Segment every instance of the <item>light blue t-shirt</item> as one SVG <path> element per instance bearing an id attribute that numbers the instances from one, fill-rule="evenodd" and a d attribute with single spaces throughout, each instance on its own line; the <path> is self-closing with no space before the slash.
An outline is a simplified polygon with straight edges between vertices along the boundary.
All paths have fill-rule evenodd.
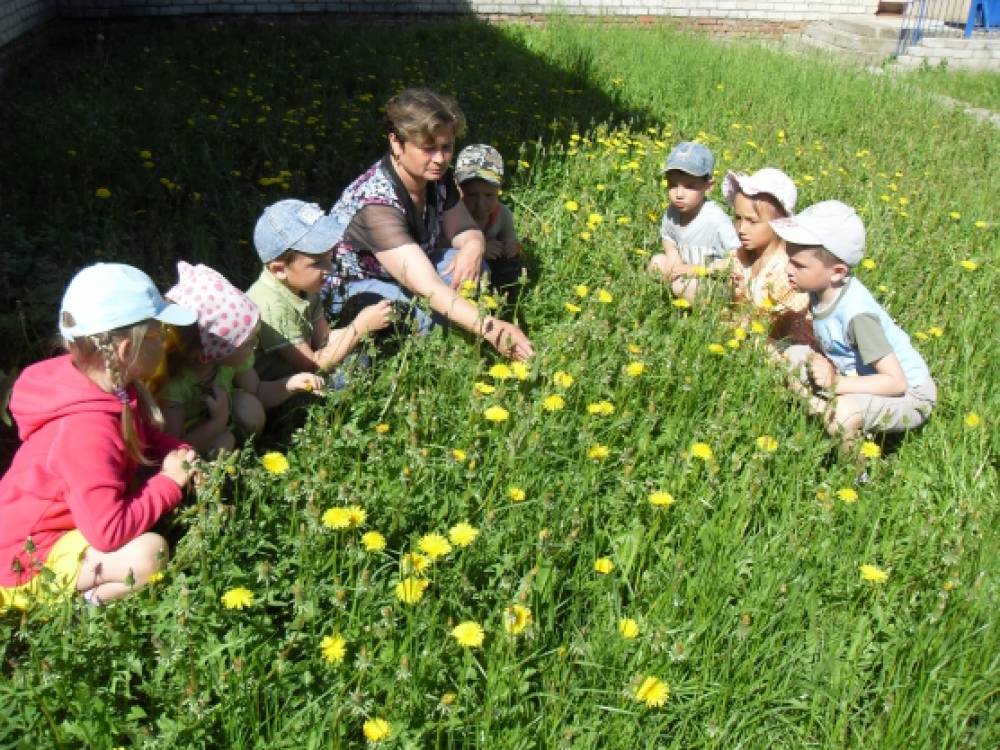
<path id="1" fill-rule="evenodd" d="M 694 265 L 707 265 L 713 261 L 726 257 L 731 251 L 740 247 L 740 242 L 730 218 L 714 201 L 706 199 L 698 213 L 686 226 L 681 226 L 679 214 L 672 204 L 664 213 L 661 225 L 661 238 L 671 240 L 677 247 L 684 263 Z"/>

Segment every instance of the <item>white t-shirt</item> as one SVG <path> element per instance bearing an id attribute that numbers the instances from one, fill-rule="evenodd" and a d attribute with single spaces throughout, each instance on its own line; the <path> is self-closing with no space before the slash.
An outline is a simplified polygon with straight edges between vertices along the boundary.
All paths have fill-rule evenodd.
<path id="1" fill-rule="evenodd" d="M 706 265 L 715 260 L 723 258 L 741 245 L 730 218 L 714 201 L 707 198 L 698 213 L 685 227 L 680 224 L 678 211 L 671 205 L 664 213 L 661 225 L 661 238 L 671 240 L 677 247 L 684 263 L 694 265 Z"/>

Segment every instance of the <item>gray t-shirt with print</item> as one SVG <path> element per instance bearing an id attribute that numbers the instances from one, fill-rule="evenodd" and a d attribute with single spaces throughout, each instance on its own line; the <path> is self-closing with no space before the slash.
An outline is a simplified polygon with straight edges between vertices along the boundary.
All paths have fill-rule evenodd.
<path id="1" fill-rule="evenodd" d="M 706 200 L 697 214 L 686 226 L 681 226 L 678 212 L 672 204 L 665 212 L 661 224 L 661 238 L 670 240 L 676 245 L 684 263 L 695 265 L 706 265 L 717 259 L 721 259 L 741 245 L 730 218 L 713 200 Z"/>

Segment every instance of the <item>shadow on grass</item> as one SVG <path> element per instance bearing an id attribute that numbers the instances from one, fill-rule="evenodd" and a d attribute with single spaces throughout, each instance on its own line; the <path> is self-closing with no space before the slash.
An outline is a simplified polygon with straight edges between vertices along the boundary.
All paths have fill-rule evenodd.
<path id="1" fill-rule="evenodd" d="M 535 144 L 564 136 L 595 121 L 646 123 L 648 114 L 625 107 L 592 80 L 590 58 L 567 37 L 542 56 L 531 50 L 522 28 L 494 26 L 473 19 L 421 21 L 304 16 L 59 23 L 36 42 L 42 47 L 11 68 L 0 98 L 0 163 L 7 178 L 0 194 L 0 256 L 6 272 L 0 279 L 0 335 L 6 343 L 0 367 L 7 371 L 52 354 L 58 302 L 67 281 L 79 268 L 100 260 L 131 263 L 147 271 L 164 290 L 174 282 L 176 260 L 209 263 L 245 289 L 260 272 L 250 240 L 253 224 L 265 204 L 294 195 L 331 206 L 345 185 L 384 152 L 381 108 L 388 97 L 405 86 L 426 85 L 457 95 L 470 123 L 464 142 L 491 142 L 508 160 L 508 185 L 517 184 L 531 168 Z"/>

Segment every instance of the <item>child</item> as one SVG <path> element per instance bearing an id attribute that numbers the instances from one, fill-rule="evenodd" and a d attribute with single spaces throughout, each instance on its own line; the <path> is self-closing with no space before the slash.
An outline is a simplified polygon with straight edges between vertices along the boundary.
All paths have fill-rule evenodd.
<path id="1" fill-rule="evenodd" d="M 698 279 L 710 270 L 720 269 L 724 264 L 716 263 L 741 245 L 729 219 L 721 208 L 705 196 L 713 187 L 714 156 L 706 146 L 698 142 L 682 142 L 669 153 L 664 166 L 664 176 L 667 181 L 669 204 L 661 222 L 662 253 L 653 256 L 646 270 L 669 281 L 674 295 L 693 301 L 698 289 Z"/>
<path id="2" fill-rule="evenodd" d="M 811 344 L 813 340 L 811 323 L 808 317 L 808 296 L 791 288 L 786 269 L 788 261 L 784 242 L 770 226 L 769 221 L 792 216 L 797 198 L 797 190 L 792 179 L 778 169 L 764 168 L 751 175 L 731 171 L 726 174 L 722 188 L 726 200 L 733 209 L 733 223 L 741 245 L 731 257 L 733 297 L 736 302 L 746 301 L 771 319 L 769 338 L 774 341 L 785 340 L 790 343 Z"/>
<path id="3" fill-rule="evenodd" d="M 260 276 L 247 292 L 247 296 L 260 308 L 261 327 L 255 365 L 258 375 L 265 380 L 277 380 L 303 371 L 325 373 L 343 361 L 363 337 L 390 324 L 391 305 L 385 300 L 362 309 L 352 323 L 331 332 L 323 311 L 319 292 L 325 278 L 332 270 L 332 249 L 343 235 L 344 227 L 333 217 L 326 214 L 315 204 L 289 198 L 267 207 L 255 226 L 254 244 L 264 267 Z"/>
<path id="4" fill-rule="evenodd" d="M 198 315 L 197 326 L 173 329 L 167 340 L 164 367 L 151 384 L 164 413 L 166 431 L 187 442 L 203 455 L 234 450 L 237 441 L 232 426 L 246 435 L 259 433 L 265 427 L 265 410 L 283 403 L 295 392 L 321 391 L 325 382 L 313 373 L 300 373 L 271 381 L 261 380 L 253 366 L 260 317 L 257 306 L 216 271 L 203 265 L 193 266 L 183 261 L 178 263 L 179 283 L 167 292 L 168 299 L 195 311 Z"/>
<path id="5" fill-rule="evenodd" d="M 193 472 L 194 450 L 156 428 L 160 412 L 139 382 L 152 375 L 162 358 L 162 324 L 187 325 L 195 321 L 195 313 L 164 301 L 147 275 L 131 266 L 99 263 L 76 274 L 62 300 L 59 327 L 70 353 L 34 364 L 23 371 L 12 392 L 11 407 L 23 441 L 0 485 L 0 609 L 21 608 L 81 591 L 86 600 L 98 604 L 124 596 L 141 587 L 164 563 L 168 547 L 162 537 L 147 530 L 161 517 L 179 504 Z M 141 470 L 158 466 L 159 472 L 143 478 Z"/>
<path id="6" fill-rule="evenodd" d="M 455 176 L 461 190 L 463 202 L 471 215 L 485 235 L 485 257 L 493 284 L 499 289 L 507 291 L 510 299 L 516 303 L 521 291 L 521 280 L 525 270 L 512 213 L 509 208 L 499 201 L 499 192 L 503 182 L 504 169 L 502 156 L 494 147 L 484 144 L 466 146 L 458 156 L 455 167 Z"/>
<path id="7" fill-rule="evenodd" d="M 938 396 L 927 366 L 908 338 L 860 282 L 851 275 L 851 269 L 864 258 L 865 228 L 853 209 L 838 201 L 826 201 L 813 205 L 795 217 L 771 221 L 771 226 L 788 244 L 788 277 L 794 289 L 809 293 L 815 335 L 825 357 L 803 346 L 791 346 L 784 354 L 797 372 L 812 412 L 823 415 L 831 434 L 840 434 L 849 449 L 862 431 L 897 432 L 919 427 L 927 420 Z"/>

